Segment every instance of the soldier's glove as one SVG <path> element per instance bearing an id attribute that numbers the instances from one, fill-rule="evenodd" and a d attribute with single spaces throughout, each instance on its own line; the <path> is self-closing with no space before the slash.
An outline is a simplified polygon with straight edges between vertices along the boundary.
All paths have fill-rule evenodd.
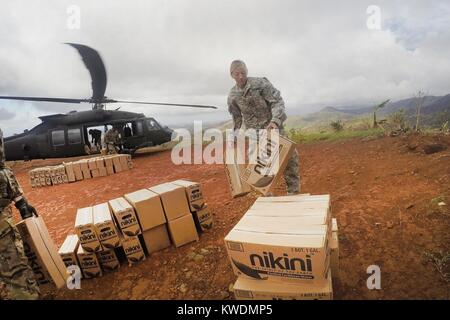
<path id="1" fill-rule="evenodd" d="M 34 216 L 33 215 L 37 217 L 38 216 L 37 212 L 35 208 L 29 204 L 25 198 L 23 198 L 21 199 L 15 203 L 15 206 L 19 211 L 20 214 L 23 220 L 24 219 Z"/>

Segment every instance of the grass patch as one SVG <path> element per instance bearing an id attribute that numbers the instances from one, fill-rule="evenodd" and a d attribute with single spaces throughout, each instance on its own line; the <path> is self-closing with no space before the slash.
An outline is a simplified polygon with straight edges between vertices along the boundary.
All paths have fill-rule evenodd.
<path id="1" fill-rule="evenodd" d="M 353 130 L 329 131 L 324 130 L 317 132 L 304 132 L 299 129 L 292 129 L 288 131 L 288 135 L 290 139 L 297 143 L 311 143 L 319 141 L 337 141 L 349 139 L 354 138 L 376 138 L 381 137 L 385 135 L 383 129 Z"/>
<path id="2" fill-rule="evenodd" d="M 450 283 L 450 252 L 441 252 L 437 253 L 429 252 L 424 252 L 424 255 L 427 260 L 428 263 L 432 263 L 436 270 L 439 274 L 442 280 L 446 282 L 446 283 Z"/>

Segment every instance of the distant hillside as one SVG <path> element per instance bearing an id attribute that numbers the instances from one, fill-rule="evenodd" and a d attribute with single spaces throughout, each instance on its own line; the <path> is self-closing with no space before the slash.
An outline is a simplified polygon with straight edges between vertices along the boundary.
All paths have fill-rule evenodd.
<path id="1" fill-rule="evenodd" d="M 317 112 L 309 114 L 305 116 L 292 116 L 287 119 L 286 124 L 287 129 L 300 127 L 306 129 L 328 126 L 331 121 L 340 120 L 344 122 L 354 122 L 362 118 L 371 119 L 373 115 L 373 107 L 362 106 L 346 107 L 339 108 L 328 106 Z M 422 125 L 434 126 L 438 126 L 447 120 L 450 120 L 450 94 L 443 96 L 428 96 L 424 97 L 423 106 L 421 110 L 421 121 Z M 378 119 L 382 119 L 393 113 L 403 109 L 406 117 L 410 122 L 415 119 L 416 110 L 419 98 L 410 98 L 389 103 L 377 113 Z"/>

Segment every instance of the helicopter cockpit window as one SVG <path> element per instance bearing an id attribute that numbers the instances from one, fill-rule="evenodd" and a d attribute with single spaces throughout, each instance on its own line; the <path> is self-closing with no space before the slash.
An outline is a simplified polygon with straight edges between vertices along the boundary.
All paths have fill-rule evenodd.
<path id="1" fill-rule="evenodd" d="M 68 132 L 68 136 L 69 144 L 80 144 L 82 140 L 81 139 L 81 130 L 79 129 L 69 129 Z"/>
<path id="2" fill-rule="evenodd" d="M 149 120 L 146 120 L 147 126 L 149 130 L 156 130 L 160 129 L 158 124 L 155 120 L 151 119 L 147 119 Z"/>
<path id="3" fill-rule="evenodd" d="M 65 137 L 64 130 L 55 130 L 57 131 L 52 131 L 52 142 L 53 146 L 61 146 L 65 145 Z"/>

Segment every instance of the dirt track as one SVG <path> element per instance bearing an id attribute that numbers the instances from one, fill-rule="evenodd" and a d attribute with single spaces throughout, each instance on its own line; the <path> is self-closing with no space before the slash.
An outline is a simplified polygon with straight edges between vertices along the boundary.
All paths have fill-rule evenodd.
<path id="1" fill-rule="evenodd" d="M 423 152 L 423 145 L 437 142 L 450 146 L 450 136 L 430 138 L 404 137 L 367 140 L 356 139 L 332 143 L 324 142 L 298 146 L 301 162 L 302 191 L 314 194 L 331 194 L 333 214 L 339 225 L 341 276 L 334 284 L 335 299 L 449 299 L 449 284 L 444 281 L 431 263 L 427 263 L 424 252 L 450 251 L 450 149 L 428 155 Z M 170 248 L 152 255 L 139 265 L 132 267 L 124 265 L 118 271 L 96 279 L 82 281 L 82 290 L 54 292 L 55 299 L 227 299 L 228 287 L 235 279 L 226 255 L 223 238 L 257 197 L 254 193 L 241 198 L 231 199 L 222 165 L 172 165 L 169 151 L 137 157 L 134 161 L 135 169 L 111 176 L 64 185 L 35 189 L 31 188 L 27 175 L 30 164 L 17 163 L 12 166 L 28 198 L 44 218 L 56 243 L 60 245 L 67 234 L 73 230 L 76 209 L 100 203 L 138 189 L 181 178 L 202 182 L 206 199 L 214 214 L 215 224 L 213 231 L 201 236 L 200 241 L 180 248 Z M 381 290 L 368 290 L 366 286 L 366 268 L 374 264 L 381 267 Z M 193 251 L 200 253 L 201 248 L 208 250 L 202 261 L 196 262 L 187 256 Z M 431 206 L 431 200 L 439 196 L 447 196 L 446 207 Z M 33 167 L 62 162 L 60 160 L 32 161 Z M 280 184 L 276 194 L 283 194 L 284 186 Z"/>

